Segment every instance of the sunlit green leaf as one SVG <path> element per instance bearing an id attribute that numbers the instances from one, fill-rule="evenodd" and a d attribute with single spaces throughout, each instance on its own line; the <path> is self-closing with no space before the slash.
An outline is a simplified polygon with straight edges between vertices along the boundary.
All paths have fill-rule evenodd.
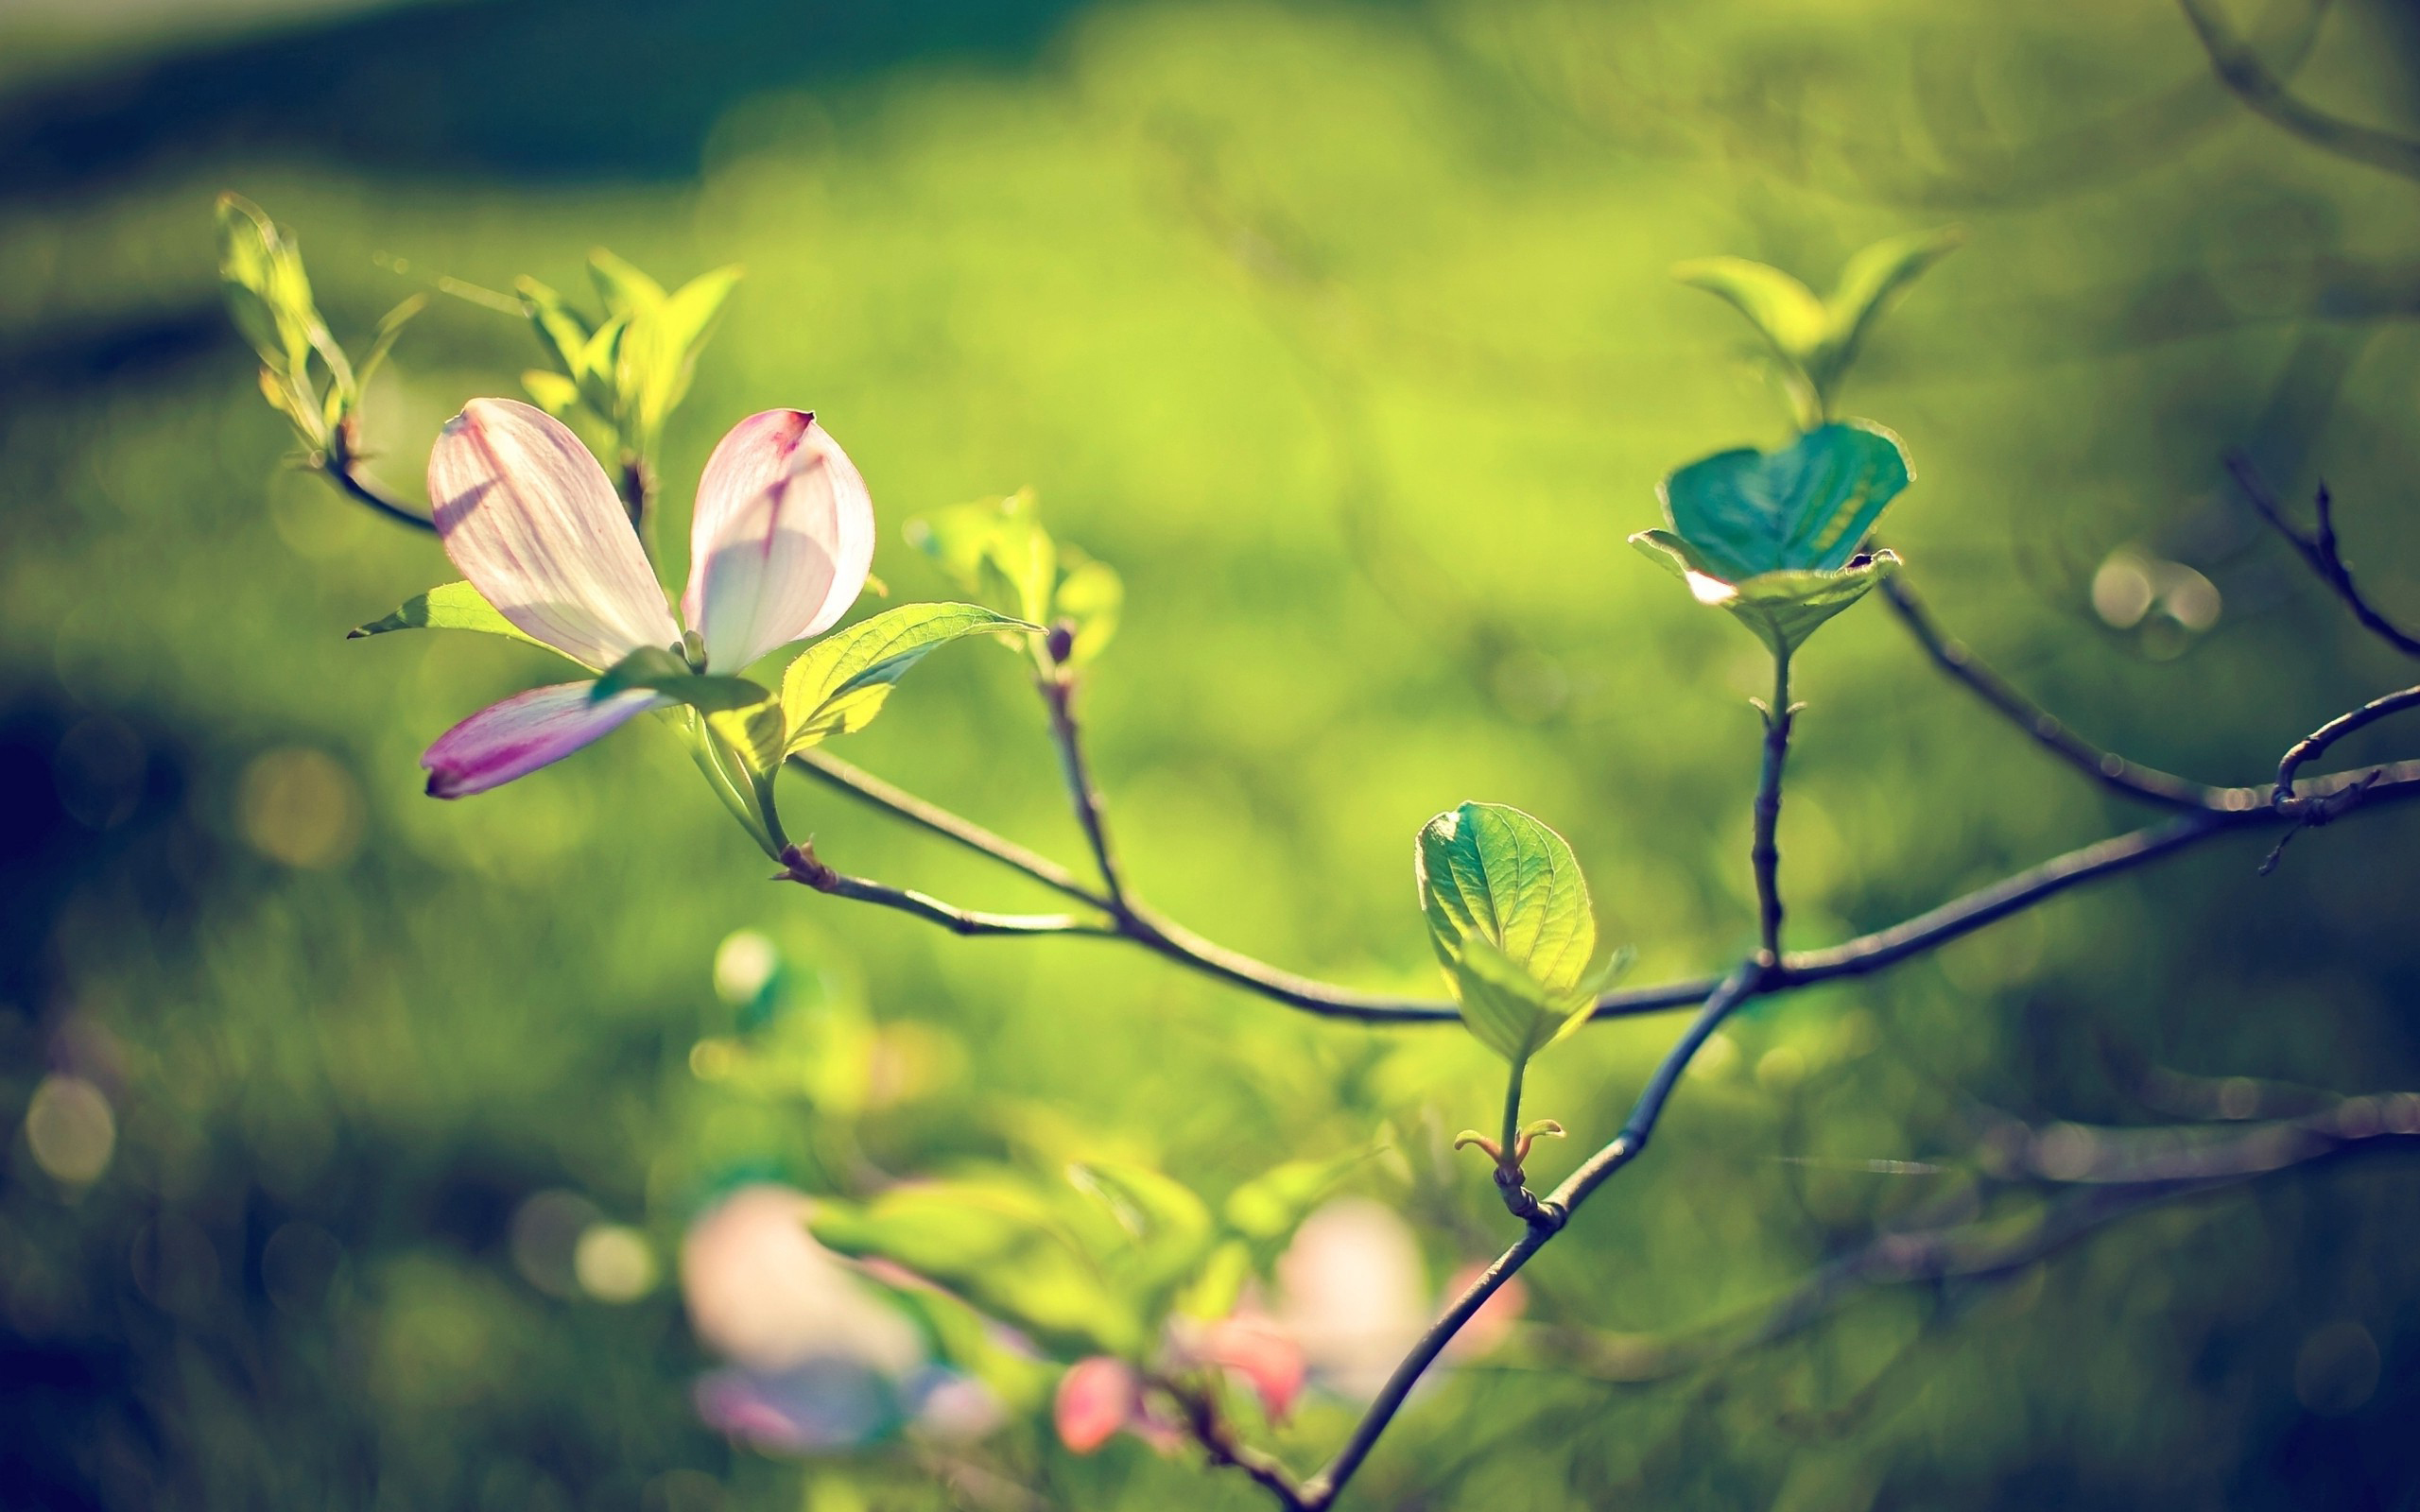
<path id="1" fill-rule="evenodd" d="M 564 654 L 516 627 L 465 580 L 441 585 L 408 600 L 389 614 L 349 630 L 348 638 L 361 638 L 398 630 L 425 628 L 468 630 L 506 637 Z"/>
<path id="2" fill-rule="evenodd" d="M 1039 623 L 1048 617 L 1059 567 L 1058 548 L 1036 516 L 1032 490 L 1028 489 L 1008 496 L 953 507 L 909 522 L 907 539 L 933 558 L 946 576 L 963 591 L 1004 606 L 1023 618 Z"/>
<path id="3" fill-rule="evenodd" d="M 1763 453 L 1745 448 L 1716 454 L 1676 471 L 1658 489 L 1674 529 L 1726 582 L 1780 570 L 1835 571 L 1856 555 L 1866 532 L 1913 475 L 1896 437 L 1867 421 L 1823 424 L 1779 451 Z"/>
<path id="4" fill-rule="evenodd" d="M 532 278 L 523 277 L 515 284 L 543 347 L 566 379 L 578 383 L 591 334 L 588 322 L 553 289 Z"/>
<path id="5" fill-rule="evenodd" d="M 1012 1414 L 1034 1412 L 1046 1400 L 1057 1367 L 1004 1342 L 997 1328 L 960 1297 L 934 1287 L 901 1283 L 881 1276 L 868 1279 L 916 1325 L 934 1359 L 983 1383 Z"/>
<path id="6" fill-rule="evenodd" d="M 893 684 L 930 651 L 969 635 L 1033 630 L 1036 627 L 971 604 L 934 603 L 907 605 L 886 610 L 815 643 L 790 663 L 784 678 L 781 702 L 787 714 L 786 750 L 793 752 L 865 727 L 880 711 Z"/>
<path id="7" fill-rule="evenodd" d="M 1462 1020 L 1478 1039 L 1510 1061 L 1519 1064 L 1585 1022 L 1595 993 L 1578 984 L 1558 990 L 1549 988 L 1482 936 L 1466 937 L 1447 971 Z"/>
<path id="8" fill-rule="evenodd" d="M 387 358 L 406 325 L 425 308 L 428 301 L 425 294 L 415 294 L 393 307 L 381 319 L 373 334 L 372 343 L 357 367 L 355 384 L 366 386 Z"/>
<path id="9" fill-rule="evenodd" d="M 889 1259 L 954 1291 L 977 1307 L 1063 1350 L 1130 1355 L 1143 1343 L 1143 1327 L 1128 1307 L 1112 1295 L 1045 1201 L 1005 1182 L 961 1180 L 898 1186 L 865 1204 L 828 1203 L 809 1220 L 816 1239 L 845 1255 Z"/>
<path id="10" fill-rule="evenodd" d="M 606 307 L 610 314 L 633 318 L 653 313 L 663 305 L 666 297 L 661 285 L 652 278 L 607 249 L 600 248 L 592 250 L 588 261 L 592 278 Z"/>
<path id="11" fill-rule="evenodd" d="M 1555 831 L 1519 810 L 1501 805 L 1467 803 L 1432 818 L 1421 831 L 1416 850 L 1416 871 L 1432 943 L 1469 1026 L 1481 1040 L 1517 1063 L 1555 1038 L 1585 994 L 1582 990 L 1595 952 L 1597 932 L 1588 888 L 1569 847 Z"/>
<path id="12" fill-rule="evenodd" d="M 1830 330 L 1822 357 L 1822 370 L 1816 374 L 1819 385 L 1828 390 L 1852 365 L 1866 335 L 1895 294 L 1964 242 L 1962 228 L 1947 227 L 1884 239 L 1863 249 L 1850 258 L 1826 303 Z"/>
<path id="13" fill-rule="evenodd" d="M 559 373 L 543 369 L 527 369 L 520 375 L 524 387 L 537 405 L 558 419 L 568 419 L 581 402 L 580 388 L 573 380 Z"/>
<path id="14" fill-rule="evenodd" d="M 1682 262 L 1673 268 L 1673 276 L 1684 283 L 1715 294 L 1736 306 L 1786 359 L 1804 364 L 1828 337 L 1832 320 L 1824 303 L 1798 279 L 1768 265 L 1736 256 L 1720 256 Z"/>
<path id="15" fill-rule="evenodd" d="M 1072 1186 L 1100 1207 L 1114 1220 L 1125 1241 L 1102 1258 L 1104 1267 L 1136 1300 L 1148 1303 L 1198 1266 L 1215 1238 L 1211 1211 L 1194 1192 L 1163 1173 L 1133 1162 L 1095 1160 L 1071 1166 L 1066 1174 Z"/>
<path id="16" fill-rule="evenodd" d="M 1066 567 L 1053 597 L 1050 622 L 1067 621 L 1075 627 L 1066 662 L 1078 668 L 1088 664 L 1101 653 L 1115 633 L 1122 610 L 1124 592 L 1121 576 L 1107 564 L 1080 555 L 1072 546 L 1059 547 L 1060 562 Z"/>
<path id="17" fill-rule="evenodd" d="M 1900 558 L 1888 550 L 1855 558 L 1836 571 L 1783 571 L 1751 576 L 1735 582 L 1728 581 L 1688 542 L 1668 531 L 1652 530 L 1634 534 L 1630 541 L 1645 555 L 1684 580 L 1699 602 L 1729 610 L 1780 656 L 1791 655 L 1824 623 L 1855 603 L 1898 567 Z"/>

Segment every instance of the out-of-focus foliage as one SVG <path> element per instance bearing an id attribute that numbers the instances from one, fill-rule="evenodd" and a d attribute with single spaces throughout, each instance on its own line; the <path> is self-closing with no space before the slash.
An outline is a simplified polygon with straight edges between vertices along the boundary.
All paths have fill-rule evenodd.
<path id="1" fill-rule="evenodd" d="M 1869 331 L 1835 405 L 1899 434 L 1923 471 L 1887 537 L 1953 627 L 2097 739 L 2197 776 L 2256 781 L 2289 738 L 2409 673 L 2345 622 L 2225 488 L 2216 457 L 2237 444 L 2296 494 L 2325 470 L 2351 553 L 2382 603 L 2420 607 L 2420 532 L 2407 505 L 2420 362 L 2409 323 L 2420 188 L 2325 156 L 2241 112 L 2164 7 L 1711 3 L 895 8 L 545 4 L 406 7 L 11 70 L 0 120 L 0 1477 L 30 1505 L 216 1508 L 1260 1505 L 1258 1492 L 1125 1435 L 1079 1458 L 1048 1431 L 1048 1385 L 962 1308 L 798 1258 L 799 1193 L 854 1213 L 894 1180 L 1148 1167 L 1197 1193 L 1243 1256 L 1198 1316 L 1246 1294 L 1315 1344 L 1310 1388 L 1283 1428 L 1238 1417 L 1300 1467 L 1330 1449 L 1443 1286 L 1508 1231 L 1493 1183 L 1449 1135 L 1495 1112 L 1503 1067 L 1467 1034 L 1326 1025 L 1103 942 L 975 940 L 770 882 L 667 737 L 629 735 L 461 804 L 421 797 L 417 754 L 466 707 L 530 683 L 544 659 L 494 636 L 342 636 L 448 575 L 434 547 L 281 464 L 293 444 L 223 312 L 209 209 L 231 185 L 302 232 L 326 323 L 349 342 L 413 294 L 437 295 L 360 393 L 367 465 L 407 498 L 441 421 L 544 358 L 526 319 L 449 292 L 575 285 L 600 244 L 666 282 L 748 266 L 660 444 L 668 509 L 739 415 L 805 405 L 847 438 L 883 522 L 875 571 L 910 601 L 960 592 L 903 524 L 1031 484 L 1049 524 L 1123 578 L 1115 638 L 1085 666 L 1085 728 L 1133 885 L 1177 919 L 1268 958 L 1375 988 L 1437 991 L 1403 844 L 1429 814 L 1480 797 L 1549 818 L 1586 868 L 1602 933 L 1640 942 L 1639 979 L 1712 970 L 1753 941 L 1748 811 L 1769 656 L 1623 548 L 1675 465 L 1730 447 L 1789 444 L 1761 337 L 1669 274 L 1678 260 L 1738 254 L 1819 284 L 1862 245 L 1956 219 L 1968 236 Z M 2353 1162 L 2146 1214 L 2009 1278 L 1873 1291 L 1772 1346 L 1676 1367 L 1661 1341 L 1740 1314 L 1882 1228 L 1974 1212 L 1993 1113 L 2084 1125 L 2183 1117 L 2179 1080 L 2238 1113 L 2330 1089 L 2420 1088 L 2407 815 L 2377 814 L 2301 840 L 2265 881 L 2250 840 L 2071 897 L 1886 974 L 1754 1008 L 1707 1047 L 1655 1142 L 1527 1272 L 1527 1312 L 1414 1400 L 1352 1493 L 1367 1507 L 2336 1506 L 2411 1483 L 2420 1204 L 2393 1161 Z M 1867 603 L 1805 648 L 1781 843 L 1795 947 L 1882 924 L 2135 817 L 1975 709 Z M 1082 855 L 1026 670 L 974 652 L 931 660 L 841 754 L 1065 859 Z M 2409 129 L 2420 40 L 2399 7 L 2238 18 L 2313 98 Z M 977 859 L 785 776 L 785 816 L 835 866 L 984 908 L 1057 906 Z M 1527 1095 L 1574 1134 L 1530 1161 L 1543 1181 L 1608 1137 L 1674 1023 L 1592 1026 L 1534 1064 Z M 1289 1207 L 1270 1171 L 1319 1175 Z"/>

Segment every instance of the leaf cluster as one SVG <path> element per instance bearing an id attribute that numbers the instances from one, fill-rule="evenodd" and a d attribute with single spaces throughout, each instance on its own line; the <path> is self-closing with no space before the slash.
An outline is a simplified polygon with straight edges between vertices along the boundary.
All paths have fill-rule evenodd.
<path id="1" fill-rule="evenodd" d="M 1066 543 L 1056 541 L 1039 520 L 1034 491 L 1028 488 L 1011 495 L 955 506 L 908 521 L 906 536 L 963 593 L 1054 632 L 1053 659 L 1064 666 L 1080 669 L 1098 657 L 1115 635 L 1123 605 L 1123 582 L 1114 569 Z"/>
<path id="2" fill-rule="evenodd" d="M 526 276 L 515 286 L 551 367 L 523 373 L 524 387 L 541 407 L 569 424 L 586 418 L 608 430 L 625 459 L 652 459 L 665 423 L 689 389 L 698 356 L 717 327 L 730 295 L 743 272 L 736 265 L 706 272 L 669 293 L 654 279 L 606 249 L 592 251 L 588 266 L 603 312 L 593 318 L 550 286 Z"/>
<path id="3" fill-rule="evenodd" d="M 216 211 L 221 288 L 234 324 L 260 360 L 260 386 L 269 404 L 287 418 L 312 459 L 342 462 L 354 449 L 354 421 L 365 387 L 385 360 L 406 323 L 425 305 L 425 296 L 416 295 L 394 307 L 380 321 L 358 363 L 349 358 L 320 312 L 296 240 L 251 201 L 230 192 L 219 197 Z"/>

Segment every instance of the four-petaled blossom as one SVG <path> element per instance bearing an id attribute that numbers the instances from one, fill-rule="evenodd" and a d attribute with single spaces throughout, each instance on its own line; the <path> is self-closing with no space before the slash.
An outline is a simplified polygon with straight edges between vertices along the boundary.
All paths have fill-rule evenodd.
<path id="1" fill-rule="evenodd" d="M 685 639 L 604 469 L 569 428 L 532 406 L 506 399 L 477 399 L 443 428 L 428 464 L 429 494 L 443 548 L 467 580 L 515 627 L 600 674 L 635 650 L 659 647 L 685 656 L 698 670 L 735 674 L 769 651 L 829 629 L 859 596 L 871 564 L 874 532 L 871 500 L 857 470 L 809 412 L 773 409 L 740 421 L 715 449 L 700 482 L 692 530 L 692 565 L 681 610 L 693 633 Z M 446 731 L 423 757 L 431 795 L 452 799 L 487 790 L 570 754 L 670 698 L 641 688 L 596 697 L 593 679 L 535 689 L 493 705 Z"/>

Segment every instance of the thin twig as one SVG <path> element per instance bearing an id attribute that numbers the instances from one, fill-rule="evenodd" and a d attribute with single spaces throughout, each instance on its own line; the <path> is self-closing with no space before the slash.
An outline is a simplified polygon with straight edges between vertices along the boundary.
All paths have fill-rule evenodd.
<path id="1" fill-rule="evenodd" d="M 806 845 L 791 845 L 782 856 L 786 868 L 779 879 L 793 881 L 823 893 L 894 909 L 925 919 L 962 936 L 1049 935 L 1107 936 L 1115 933 L 1110 922 L 1064 915 L 1011 915 L 962 909 L 925 894 L 839 873 L 821 861 Z"/>
<path id="2" fill-rule="evenodd" d="M 1491 1264 L 1419 1339 L 1396 1367 L 1334 1459 L 1300 1487 L 1300 1504 L 1313 1512 L 1327 1507 L 1362 1464 L 1426 1368 L 1480 1307 L 1568 1222 L 1569 1216 L 1605 1179 L 1643 1151 L 1672 1090 L 1690 1060 L 1723 1019 L 1757 994 L 1765 969 L 1753 960 L 1737 969 L 1707 998 L 1697 1019 L 1662 1060 L 1619 1133 L 1547 1196 L 1518 1240 Z"/>
<path id="3" fill-rule="evenodd" d="M 360 473 L 355 457 L 323 456 L 316 465 L 316 470 L 341 492 L 392 520 L 418 529 L 434 532 L 437 526 L 431 518 L 411 508 Z"/>
<path id="4" fill-rule="evenodd" d="M 2180 6 L 2200 41 L 2221 83 L 2256 113 L 2291 134 L 2336 156 L 2410 179 L 2420 180 L 2420 142 L 2342 119 L 2303 103 L 2256 54 L 2220 21 L 2206 0 L 2179 0 Z"/>
<path id="5" fill-rule="evenodd" d="M 2316 758 L 2342 738 L 2405 709 L 2420 707 L 2420 686 L 2414 686 L 2381 696 L 2327 722 L 2290 748 L 2281 759 L 2272 802 L 2280 808 L 2293 803 L 2295 774 L 2299 767 Z"/>
<path id="6" fill-rule="evenodd" d="M 2343 560 L 2334 525 L 2332 496 L 2323 481 L 2314 491 L 2315 528 L 2307 532 L 2288 518 L 2276 492 L 2250 458 L 2239 452 L 2228 454 L 2223 462 L 2248 500 L 2269 524 L 2293 546 L 2312 571 L 2329 587 L 2364 627 L 2406 656 L 2420 657 L 2420 639 L 2404 630 L 2370 603 L 2357 587 L 2348 565 Z"/>
<path id="7" fill-rule="evenodd" d="M 2084 741 L 1975 656 L 1965 644 L 1942 633 L 1924 605 L 1898 574 L 1882 579 L 1885 600 L 1939 667 L 1976 693 L 2039 745 L 2107 788 L 2127 797 L 2173 808 L 2224 809 L 2248 806 L 2254 800 L 2247 790 L 2214 787 L 2138 764 Z"/>
<path id="8" fill-rule="evenodd" d="M 1054 744 L 1059 755 L 1071 804 L 1087 841 L 1114 913 L 1124 912 L 1125 895 L 1102 813 L 1102 801 L 1090 771 L 1072 707 L 1077 680 L 1066 667 L 1045 668 L 1037 680 L 1048 715 Z"/>
<path id="9" fill-rule="evenodd" d="M 1766 989 L 1772 992 L 1877 971 L 2010 916 L 2071 887 L 2139 867 L 2238 829 L 2271 825 L 2286 819 L 2249 788 L 2227 788 L 2231 807 L 2204 810 L 2079 849 L 1893 925 L 1828 948 L 1784 955 Z M 1373 1023 L 1434 1024 L 1460 1022 L 1450 1002 L 1361 992 L 1282 970 L 1210 941 L 1129 896 L 1126 914 L 1112 928 L 1082 931 L 1125 939 L 1177 963 L 1282 1004 L 1325 1017 Z M 890 812 L 1105 910 L 1107 902 L 1051 862 L 819 750 L 792 759 L 810 774 L 874 806 Z M 2334 799 L 2366 785 L 2365 801 L 2390 801 L 2420 796 L 2420 761 L 2394 764 L 2371 773 L 2337 773 L 2298 783 L 2297 799 Z M 1713 977 L 1607 992 L 1599 997 L 1593 1020 L 1623 1018 L 1701 1004 L 1719 983 Z"/>
<path id="10" fill-rule="evenodd" d="M 1021 873 L 1055 890 L 1103 910 L 1111 908 L 1110 901 L 1058 863 L 892 784 L 818 747 L 792 756 L 789 761 L 802 771 L 837 789 L 905 819 Z"/>

